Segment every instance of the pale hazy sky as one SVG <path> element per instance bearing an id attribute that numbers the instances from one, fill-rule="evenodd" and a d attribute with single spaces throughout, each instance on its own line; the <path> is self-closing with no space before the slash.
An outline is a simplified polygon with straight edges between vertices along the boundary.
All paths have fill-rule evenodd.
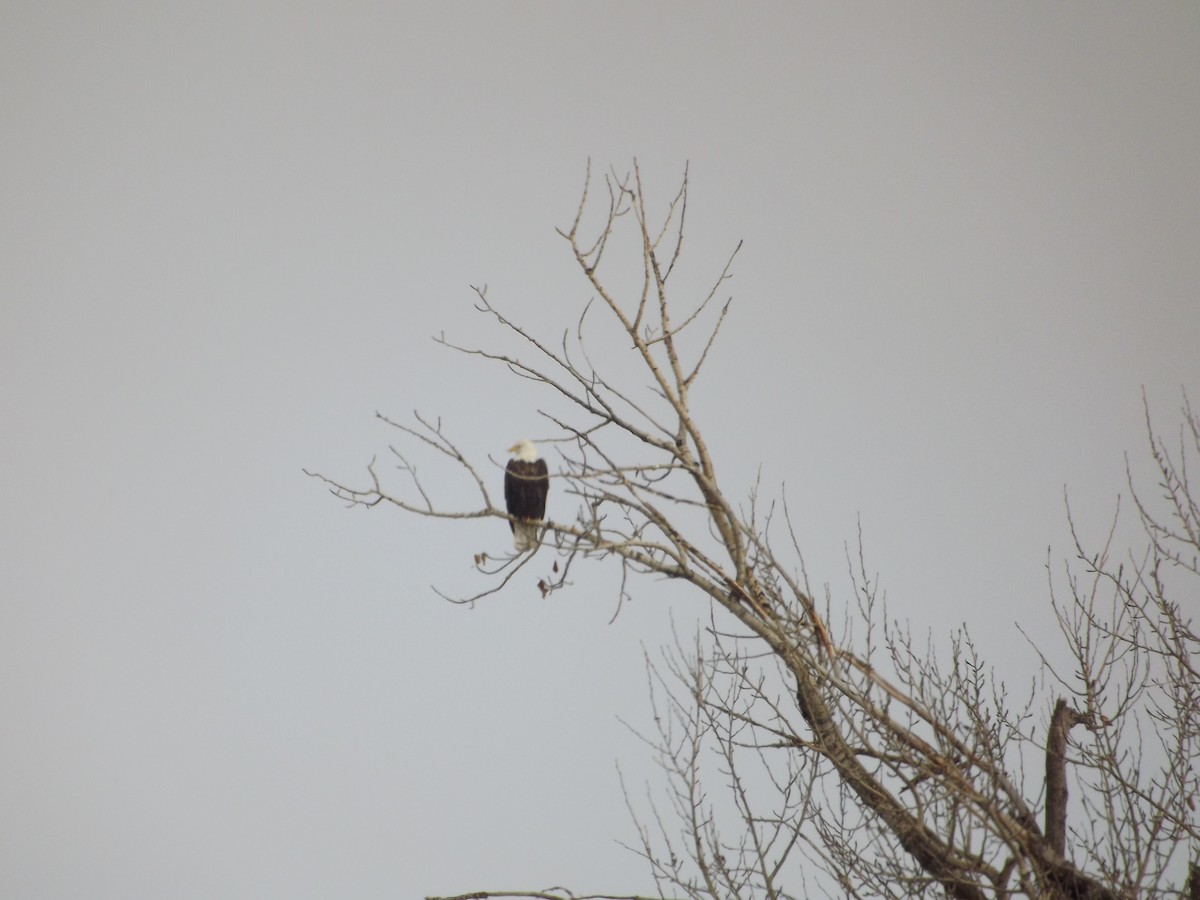
<path id="1" fill-rule="evenodd" d="M 1062 492 L 1067 487 L 1087 536 L 1099 539 L 1124 481 L 1124 453 L 1144 459 L 1141 387 L 1171 429 L 1181 383 L 1200 386 L 1200 5 L 1193 3 L 697 4 L 0 2 L 0 12 L 0 825 L 0 896 L 16 898 L 393 898 L 501 887 L 648 890 L 645 866 L 615 841 L 633 839 L 614 765 L 636 786 L 656 775 L 650 755 L 616 720 L 649 723 L 642 659 L 703 610 L 648 583 L 611 627 L 615 573 L 597 564 L 570 590 L 543 601 L 526 585 L 468 611 L 441 602 L 428 587 L 474 588 L 470 554 L 509 542 L 501 522 L 429 525 L 389 510 L 346 511 L 300 472 L 306 466 L 352 480 L 393 437 L 372 415 L 436 414 L 479 461 L 543 427 L 531 393 L 506 390 L 482 364 L 439 349 L 431 335 L 489 343 L 468 286 L 487 282 L 494 302 L 551 338 L 573 323 L 589 294 L 553 227 L 570 223 L 588 157 L 624 171 L 637 154 L 652 198 L 665 201 L 690 160 L 688 279 L 711 278 L 739 239 L 733 310 L 696 401 L 729 487 L 787 484 L 812 579 L 846 599 L 844 548 L 859 520 L 893 612 L 922 634 L 965 621 L 1005 670 L 1026 678 L 1032 661 L 1012 623 L 1049 637 L 1044 564 L 1067 554 Z"/>

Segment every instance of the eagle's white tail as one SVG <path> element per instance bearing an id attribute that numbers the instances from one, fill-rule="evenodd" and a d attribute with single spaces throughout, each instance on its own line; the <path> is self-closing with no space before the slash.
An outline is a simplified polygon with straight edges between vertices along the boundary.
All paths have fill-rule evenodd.
<path id="1" fill-rule="evenodd" d="M 515 547 L 518 552 L 524 552 L 533 549 L 538 546 L 539 530 L 542 523 L 534 522 L 518 522 L 514 523 L 513 535 Z"/>

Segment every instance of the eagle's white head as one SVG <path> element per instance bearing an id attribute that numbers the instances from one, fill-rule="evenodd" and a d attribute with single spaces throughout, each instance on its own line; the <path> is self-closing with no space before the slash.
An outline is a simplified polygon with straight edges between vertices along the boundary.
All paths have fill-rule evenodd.
<path id="1" fill-rule="evenodd" d="M 531 441 L 527 439 L 522 439 L 512 446 L 508 448 L 507 452 L 511 453 L 515 459 L 525 462 L 535 462 L 539 457 L 538 451 L 536 445 Z"/>

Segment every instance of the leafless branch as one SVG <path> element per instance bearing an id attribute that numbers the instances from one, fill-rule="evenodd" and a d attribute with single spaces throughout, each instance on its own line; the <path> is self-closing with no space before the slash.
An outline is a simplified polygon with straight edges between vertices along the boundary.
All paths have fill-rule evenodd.
<path id="1" fill-rule="evenodd" d="M 709 612 L 708 626 L 690 642 L 677 641 L 647 673 L 657 732 L 642 736 L 664 771 L 666 802 L 649 790 L 644 812 L 626 791 L 638 838 L 628 846 L 648 863 L 659 898 L 793 898 L 832 888 L 846 897 L 922 897 L 934 892 L 953 898 L 1178 896 L 1200 852 L 1195 812 L 1200 721 L 1200 680 L 1194 663 L 1200 642 L 1177 596 L 1200 571 L 1200 510 L 1189 479 L 1200 457 L 1200 424 L 1186 399 L 1177 449 L 1146 424 L 1159 477 L 1157 497 L 1132 492 L 1148 548 L 1119 560 L 1116 521 L 1097 552 L 1088 553 L 1071 517 L 1076 559 L 1053 584 L 1050 609 L 1069 656 L 1037 646 L 1044 667 L 1019 703 L 994 676 L 965 628 L 915 639 L 908 624 L 892 620 L 859 538 L 857 553 L 847 552 L 850 593 L 843 602 L 828 586 L 821 604 L 813 595 L 789 505 L 768 500 L 757 482 L 746 503 L 727 494 L 690 399 L 732 306 L 712 302 L 729 279 L 739 243 L 699 302 L 679 300 L 670 279 L 683 262 L 689 174 L 658 214 L 635 159 L 630 173 L 603 176 L 607 203 L 594 187 L 590 162 L 570 228 L 558 230 L 594 296 L 551 340 L 510 319 L 481 286 L 473 304 L 515 349 L 481 349 L 435 340 L 542 389 L 548 439 L 558 450 L 551 488 L 577 504 L 574 520 L 547 522 L 535 553 L 476 553 L 483 589 L 446 600 L 471 605 L 502 590 L 528 565 L 549 566 L 537 585 L 544 594 L 570 587 L 569 572 L 586 560 L 620 566 L 615 617 L 635 587 L 663 577 L 685 584 Z M 373 459 L 358 486 L 309 472 L 351 507 L 387 505 L 426 518 L 510 520 L 491 500 L 486 471 L 463 455 L 438 421 L 415 414 L 415 426 L 378 417 L 400 432 L 394 475 L 382 477 Z M 475 500 L 452 509 L 422 476 L 429 458 L 449 465 Z M 474 893 L 453 898 L 527 897 L 548 900 L 638 900 L 556 889 Z M 588 347 L 613 340 L 629 350 L 614 369 Z M 1036 737 L 1048 682 L 1057 700 L 1042 739 Z M 641 249 L 620 260 L 618 233 L 627 234 Z"/>

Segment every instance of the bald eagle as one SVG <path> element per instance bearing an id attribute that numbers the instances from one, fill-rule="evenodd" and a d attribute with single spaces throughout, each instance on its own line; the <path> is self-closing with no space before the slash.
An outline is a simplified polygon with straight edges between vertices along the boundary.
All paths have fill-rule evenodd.
<path id="1" fill-rule="evenodd" d="M 507 449 L 513 456 L 506 465 L 505 486 L 506 511 L 518 521 L 510 521 L 515 547 L 519 553 L 537 547 L 540 523 L 544 517 L 549 484 L 547 463 L 540 458 L 535 444 L 525 438 Z"/>

